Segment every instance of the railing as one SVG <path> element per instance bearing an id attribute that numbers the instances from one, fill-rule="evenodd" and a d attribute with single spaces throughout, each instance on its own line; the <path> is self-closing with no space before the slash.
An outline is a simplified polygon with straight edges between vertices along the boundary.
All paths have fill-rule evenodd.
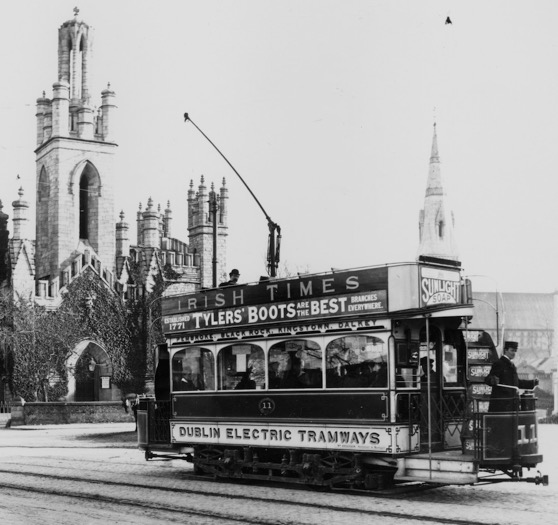
<path id="1" fill-rule="evenodd" d="M 423 449 L 427 446 L 430 437 L 430 442 L 439 448 L 452 449 L 461 447 L 461 436 L 466 417 L 465 396 L 463 391 L 437 392 L 433 393 L 430 404 L 430 417 L 428 417 L 428 406 L 426 391 L 407 393 L 397 392 L 397 421 L 408 425 L 411 430 L 413 425 L 420 424 L 421 442 Z"/>
<path id="2" fill-rule="evenodd" d="M 7 401 L 0 401 L 0 414 L 4 414 L 5 413 L 10 414 L 11 412 L 11 403 Z"/>
<path id="3" fill-rule="evenodd" d="M 536 398 L 532 392 L 527 392 L 521 395 L 516 392 L 513 397 L 492 398 L 490 403 L 486 400 L 473 399 L 470 404 L 470 410 L 466 427 L 467 431 L 464 437 L 464 452 L 471 454 L 482 464 L 499 464 L 511 462 L 520 463 L 519 458 L 524 457 L 536 457 L 538 450 L 536 404 Z"/>
<path id="4" fill-rule="evenodd" d="M 153 398 L 140 398 L 139 411 L 147 411 L 147 439 L 149 444 L 168 444 L 170 441 L 170 426 L 169 422 L 171 413 L 171 401 L 157 401 Z"/>

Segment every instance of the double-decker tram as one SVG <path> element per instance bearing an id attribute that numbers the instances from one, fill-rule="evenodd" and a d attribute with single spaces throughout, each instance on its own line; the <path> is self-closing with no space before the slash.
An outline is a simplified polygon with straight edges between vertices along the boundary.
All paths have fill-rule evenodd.
<path id="1" fill-rule="evenodd" d="M 538 449 L 535 398 L 532 394 L 518 401 L 516 410 L 509 413 L 489 413 L 486 398 L 491 388 L 482 381 L 490 370 L 491 341 L 486 345 L 487 334 L 467 331 L 468 320 L 474 315 L 470 289 L 457 262 L 423 258 L 419 261 L 261 281 L 257 283 L 199 290 L 193 293 L 164 297 L 162 305 L 166 345 L 159 346 L 156 357 L 155 396 L 142 398 L 138 412 L 138 439 L 147 459 L 155 457 L 182 458 L 193 463 L 195 473 L 215 478 L 242 478 L 334 487 L 354 487 L 380 491 L 401 483 L 469 484 L 508 480 L 547 484 L 547 476 L 523 474 L 543 461 Z"/>

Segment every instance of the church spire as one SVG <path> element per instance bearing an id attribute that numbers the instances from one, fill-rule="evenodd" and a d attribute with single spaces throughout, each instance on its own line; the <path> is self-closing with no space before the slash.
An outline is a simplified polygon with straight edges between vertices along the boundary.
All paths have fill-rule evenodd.
<path id="1" fill-rule="evenodd" d="M 434 126 L 433 137 L 431 155 L 430 159 L 430 163 L 435 162 L 439 162 L 439 157 L 437 139 L 436 126 L 436 122 L 434 122 L 433 128 Z"/>
<path id="2" fill-rule="evenodd" d="M 424 206 L 419 215 L 419 240 L 418 256 L 422 255 L 454 260 L 458 260 L 459 256 L 454 236 L 454 222 L 453 213 L 448 207 L 446 192 L 443 187 L 438 147 L 436 123 L 434 123 L 432 145 Z"/>

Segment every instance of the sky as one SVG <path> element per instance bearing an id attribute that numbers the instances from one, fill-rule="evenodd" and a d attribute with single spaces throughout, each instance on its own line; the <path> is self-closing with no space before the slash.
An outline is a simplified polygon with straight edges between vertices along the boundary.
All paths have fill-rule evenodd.
<path id="1" fill-rule="evenodd" d="M 282 227 L 281 268 L 283 272 L 313 272 L 416 260 L 419 210 L 423 208 L 434 122 L 436 123 L 443 181 L 454 213 L 461 262 L 477 290 L 508 292 L 553 292 L 558 286 L 558 217 L 556 173 L 558 166 L 558 31 L 558 3 L 554 0 L 523 1 L 309 0 L 162 1 L 128 0 L 37 1 L 1 2 L 0 8 L 0 197 L 9 216 L 20 185 L 35 208 L 35 102 L 44 90 L 50 99 L 57 79 L 57 37 L 59 25 L 73 17 L 73 7 L 95 31 L 90 83 L 93 104 L 100 105 L 100 94 L 110 81 L 118 105 L 117 158 L 114 176 L 116 215 L 123 209 L 135 240 L 135 218 L 140 202 L 145 209 L 149 196 L 164 209 L 169 200 L 174 215 L 173 236 L 187 241 L 187 190 L 192 179 L 196 189 L 202 176 L 219 187 L 224 176 L 229 190 L 229 227 L 227 267 L 240 269 L 242 282 L 253 281 L 266 274 L 267 222 L 263 212 L 234 172 L 192 124 L 183 122 L 185 112 L 218 147 L 250 187 L 272 220 Z"/>

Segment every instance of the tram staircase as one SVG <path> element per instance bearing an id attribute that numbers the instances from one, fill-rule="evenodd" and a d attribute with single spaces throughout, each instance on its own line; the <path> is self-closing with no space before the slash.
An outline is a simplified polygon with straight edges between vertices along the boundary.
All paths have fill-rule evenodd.
<path id="1" fill-rule="evenodd" d="M 428 453 L 423 453 L 398 459 L 398 469 L 395 475 L 395 481 L 404 481 L 423 482 L 445 484 L 472 484 L 478 481 L 478 466 L 474 459 L 473 455 L 463 454 L 461 450 L 447 450 Z"/>

